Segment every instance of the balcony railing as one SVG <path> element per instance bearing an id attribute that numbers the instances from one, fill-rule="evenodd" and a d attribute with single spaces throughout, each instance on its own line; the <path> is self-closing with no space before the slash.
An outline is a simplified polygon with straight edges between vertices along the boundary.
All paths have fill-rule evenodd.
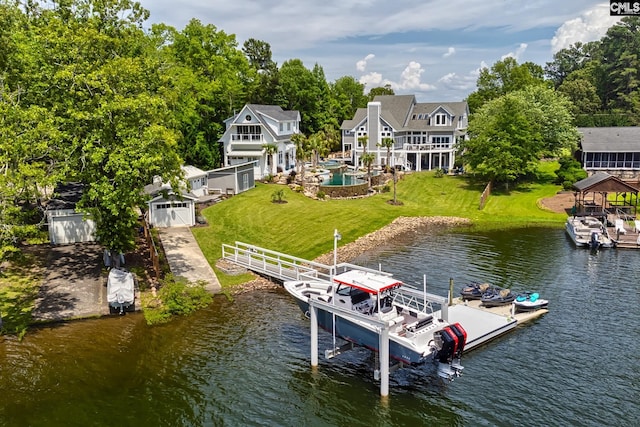
<path id="1" fill-rule="evenodd" d="M 452 144 L 404 144 L 402 148 L 406 151 L 422 151 L 443 150 L 448 150 L 452 149 Z"/>
<path id="2" fill-rule="evenodd" d="M 263 135 L 261 134 L 232 134 L 231 137 L 231 141 L 234 142 L 240 142 L 244 141 L 249 142 L 262 142 L 263 140 Z"/>

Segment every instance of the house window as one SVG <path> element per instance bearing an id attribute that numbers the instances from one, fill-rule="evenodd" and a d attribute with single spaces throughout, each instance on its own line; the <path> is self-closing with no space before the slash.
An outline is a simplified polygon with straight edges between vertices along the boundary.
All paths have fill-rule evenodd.
<path id="1" fill-rule="evenodd" d="M 445 114 L 440 113 L 435 115 L 435 125 L 438 126 L 446 125 L 447 123 L 447 115 Z"/>
<path id="2" fill-rule="evenodd" d="M 291 122 L 288 122 L 287 125 L 287 131 L 291 131 Z"/>
<path id="3" fill-rule="evenodd" d="M 450 137 L 448 136 L 436 136 L 432 137 L 432 143 L 435 149 L 436 148 L 450 148 Z"/>
<path id="4" fill-rule="evenodd" d="M 284 125 L 285 124 L 281 123 L 279 125 L 279 130 L 281 133 L 284 129 Z"/>
<path id="5" fill-rule="evenodd" d="M 278 154 L 278 164 L 283 164 L 284 162 L 283 163 L 284 157 L 284 153 L 281 151 L 279 151 Z"/>

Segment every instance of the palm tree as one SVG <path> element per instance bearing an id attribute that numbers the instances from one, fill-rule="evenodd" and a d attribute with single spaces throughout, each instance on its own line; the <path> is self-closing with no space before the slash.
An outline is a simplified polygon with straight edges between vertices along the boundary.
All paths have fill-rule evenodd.
<path id="1" fill-rule="evenodd" d="M 382 139 L 382 141 L 377 145 L 380 147 L 386 148 L 387 152 L 386 163 L 386 168 L 385 168 L 387 173 L 389 172 L 391 167 L 390 164 L 390 156 L 391 148 L 394 144 L 394 140 L 390 137 L 386 137 Z"/>
<path id="2" fill-rule="evenodd" d="M 318 163 L 319 152 L 321 151 L 323 143 L 323 138 L 320 132 L 309 135 L 307 139 L 307 147 L 310 152 L 311 156 L 312 168 L 316 170 Z"/>
<path id="3" fill-rule="evenodd" d="M 296 148 L 295 159 L 300 171 L 300 177 L 302 185 L 304 186 L 304 163 L 306 159 L 307 153 L 307 139 L 305 135 L 301 133 L 297 133 L 299 134 L 294 134 L 291 138 L 291 140 L 294 144 Z"/>
<path id="4" fill-rule="evenodd" d="M 365 136 L 358 137 L 358 141 L 359 145 L 363 147 L 363 155 L 367 153 L 367 149 L 366 151 L 368 141 L 368 137 L 367 135 L 363 135 Z"/>
<path id="5" fill-rule="evenodd" d="M 267 155 L 270 159 L 270 165 L 271 167 L 269 173 L 273 176 L 275 176 L 274 168 L 275 164 L 274 154 L 278 152 L 278 147 L 277 145 L 272 143 L 267 143 L 269 144 L 264 144 L 263 147 L 264 148 Z"/>
<path id="6" fill-rule="evenodd" d="M 371 153 L 364 153 L 360 158 L 361 161 L 364 166 L 367 167 L 367 172 L 369 188 L 371 188 L 371 166 L 375 160 L 375 155 Z"/>

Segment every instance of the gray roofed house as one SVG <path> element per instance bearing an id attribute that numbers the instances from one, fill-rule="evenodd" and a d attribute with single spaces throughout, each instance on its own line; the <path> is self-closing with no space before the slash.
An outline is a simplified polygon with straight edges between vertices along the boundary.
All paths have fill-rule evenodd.
<path id="1" fill-rule="evenodd" d="M 366 151 L 375 154 L 376 158 L 375 164 L 386 165 L 386 148 L 380 147 L 379 143 L 385 138 L 391 138 L 395 141 L 391 152 L 390 165 L 402 167 L 408 170 L 429 170 L 441 168 L 450 169 L 454 167 L 457 140 L 465 138 L 469 114 L 467 102 L 440 102 L 418 103 L 413 95 L 381 95 L 374 98 L 367 107 L 358 109 L 352 119 L 344 121 L 341 126 L 343 151 L 351 153 L 351 161 L 358 165 L 360 156 L 365 152 L 359 142 L 362 137 L 367 137 Z"/>
<path id="2" fill-rule="evenodd" d="M 578 128 L 581 135 L 580 148 L 582 166 L 591 175 L 599 171 L 603 171 L 624 180 L 632 182 L 640 182 L 640 127 L 602 127 L 598 128 Z"/>
<path id="3" fill-rule="evenodd" d="M 295 168 L 295 147 L 291 140 L 292 135 L 300 132 L 300 112 L 293 110 L 284 110 L 279 106 L 272 105 L 246 104 L 239 113 L 225 120 L 226 129 L 220 140 L 223 144 L 224 166 L 231 166 L 255 162 L 254 175 L 256 179 L 261 179 L 268 175 L 272 175 L 279 171 L 287 171 Z M 268 155 L 265 145 L 272 144 L 277 147 L 276 154 Z"/>

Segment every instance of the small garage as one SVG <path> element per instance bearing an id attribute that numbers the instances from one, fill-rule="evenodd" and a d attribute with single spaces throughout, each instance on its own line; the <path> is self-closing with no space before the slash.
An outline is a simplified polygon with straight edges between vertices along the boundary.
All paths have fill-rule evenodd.
<path id="1" fill-rule="evenodd" d="M 75 210 L 76 203 L 80 201 L 84 188 L 82 184 L 78 183 L 68 183 L 57 186 L 54 192 L 54 197 L 47 202 L 46 207 L 46 213 L 49 236 L 51 244 L 69 244 L 96 241 L 95 235 L 96 227 L 95 221 L 85 215 Z"/>
<path id="2" fill-rule="evenodd" d="M 148 201 L 148 206 L 147 219 L 150 225 L 156 227 L 168 227 L 191 226 L 195 226 L 195 203 L 198 198 L 189 193 L 178 196 L 170 190 L 164 189 L 164 191 L 159 190 L 155 192 L 151 193 L 152 199 Z"/>

